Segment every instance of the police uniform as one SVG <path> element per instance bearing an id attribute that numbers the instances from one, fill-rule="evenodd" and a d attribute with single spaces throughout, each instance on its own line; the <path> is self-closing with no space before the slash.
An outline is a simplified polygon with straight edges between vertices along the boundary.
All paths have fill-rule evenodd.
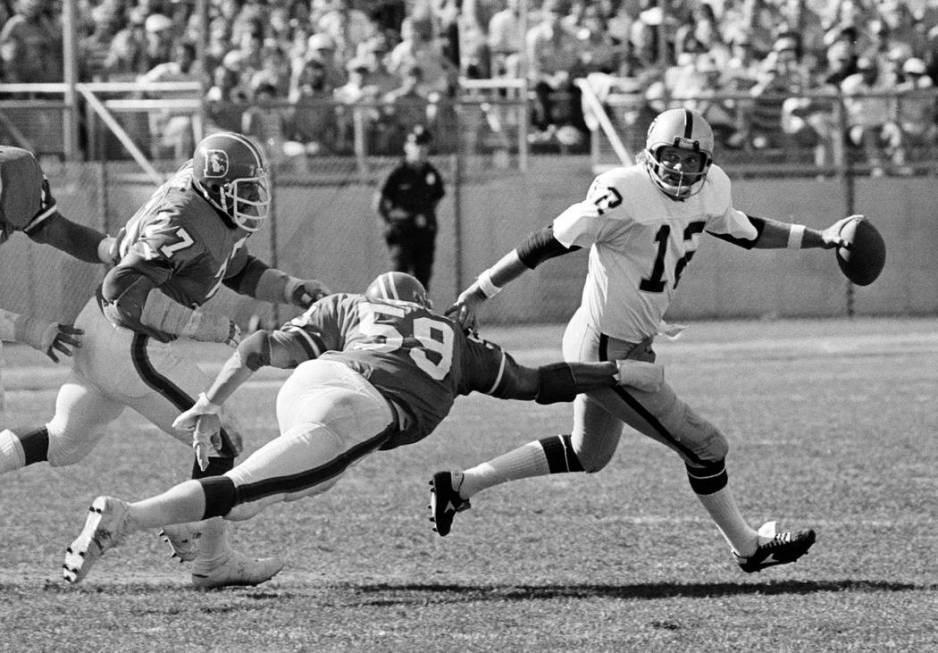
<path id="1" fill-rule="evenodd" d="M 405 158 L 389 174 L 380 188 L 379 211 L 385 222 L 384 238 L 388 247 L 393 270 L 413 274 L 428 289 L 432 273 L 437 229 L 436 206 L 445 194 L 444 183 L 437 169 L 429 161 L 409 162 Z M 408 134 L 408 142 L 424 146 L 429 144 L 430 138 L 428 132 L 418 129 Z"/>

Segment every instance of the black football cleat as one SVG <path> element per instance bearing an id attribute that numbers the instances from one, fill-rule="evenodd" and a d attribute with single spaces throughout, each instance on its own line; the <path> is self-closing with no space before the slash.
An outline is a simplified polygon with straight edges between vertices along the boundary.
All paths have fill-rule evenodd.
<path id="1" fill-rule="evenodd" d="M 802 556 L 806 554 L 815 541 L 816 537 L 814 530 L 790 531 L 776 532 L 776 523 L 772 521 L 764 524 L 759 530 L 759 536 L 760 544 L 755 553 L 747 557 L 740 556 L 734 552 L 735 559 L 742 570 L 747 573 L 757 572 L 767 567 L 794 562 Z"/>
<path id="2" fill-rule="evenodd" d="M 471 506 L 469 501 L 460 497 L 458 491 L 453 487 L 452 478 L 452 473 L 448 471 L 436 472 L 430 482 L 431 489 L 430 494 L 430 503 L 428 507 L 430 511 L 430 519 L 435 525 L 433 530 L 441 536 L 446 536 L 450 531 L 456 513 L 469 509 Z"/>

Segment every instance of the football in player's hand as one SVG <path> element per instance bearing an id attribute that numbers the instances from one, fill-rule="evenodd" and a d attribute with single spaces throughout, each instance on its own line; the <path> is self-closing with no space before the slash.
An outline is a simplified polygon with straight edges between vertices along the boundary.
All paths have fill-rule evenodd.
<path id="1" fill-rule="evenodd" d="M 840 232 L 847 245 L 843 247 L 836 247 L 836 257 L 840 268 L 847 278 L 856 285 L 865 286 L 871 284 L 879 275 L 884 267 L 886 252 L 884 240 L 878 231 L 869 220 L 863 217 L 858 217 L 844 224 Z"/>

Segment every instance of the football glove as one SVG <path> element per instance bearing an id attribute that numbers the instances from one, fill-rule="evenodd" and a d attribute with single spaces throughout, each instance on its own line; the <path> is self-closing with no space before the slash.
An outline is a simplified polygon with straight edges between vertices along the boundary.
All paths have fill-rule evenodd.
<path id="1" fill-rule="evenodd" d="M 201 393 L 193 406 L 179 415 L 173 422 L 173 428 L 179 431 L 191 431 L 193 439 L 192 445 L 200 469 L 204 471 L 208 465 L 210 455 L 217 454 L 221 446 L 221 426 L 219 414 L 221 407 L 207 399 L 205 394 Z"/>
<path id="2" fill-rule="evenodd" d="M 67 356 L 72 356 L 72 350 L 81 347 L 79 336 L 83 334 L 83 330 L 77 328 L 69 324 L 52 323 L 46 327 L 43 333 L 38 347 L 37 348 L 45 353 L 54 362 L 58 363 L 59 359 L 55 352 L 57 351 Z"/>
<path id="3" fill-rule="evenodd" d="M 288 281 L 285 288 L 286 299 L 292 304 L 305 310 L 321 298 L 332 293 L 323 283 L 318 280 L 303 280 L 290 278 Z"/>
<path id="4" fill-rule="evenodd" d="M 476 292 L 476 285 L 474 284 L 459 295 L 455 303 L 445 310 L 445 315 L 457 321 L 466 333 L 476 333 L 478 328 L 478 319 L 477 315 L 479 307 L 487 298 L 479 292 Z"/>

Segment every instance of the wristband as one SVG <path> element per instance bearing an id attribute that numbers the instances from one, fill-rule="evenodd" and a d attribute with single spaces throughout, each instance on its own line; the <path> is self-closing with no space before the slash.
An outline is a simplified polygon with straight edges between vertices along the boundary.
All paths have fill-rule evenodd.
<path id="1" fill-rule="evenodd" d="M 806 227 L 803 225 L 792 224 L 788 237 L 787 248 L 792 249 L 801 249 L 802 247 L 804 235 Z"/>
<path id="2" fill-rule="evenodd" d="M 200 414 L 211 414 L 216 415 L 220 412 L 221 406 L 210 401 L 204 392 L 200 393 L 196 402 L 193 408 L 197 408 Z"/>
<path id="3" fill-rule="evenodd" d="M 479 288 L 486 298 L 491 298 L 498 294 L 502 289 L 494 284 L 490 270 L 486 270 L 478 276 L 477 281 Z"/>

